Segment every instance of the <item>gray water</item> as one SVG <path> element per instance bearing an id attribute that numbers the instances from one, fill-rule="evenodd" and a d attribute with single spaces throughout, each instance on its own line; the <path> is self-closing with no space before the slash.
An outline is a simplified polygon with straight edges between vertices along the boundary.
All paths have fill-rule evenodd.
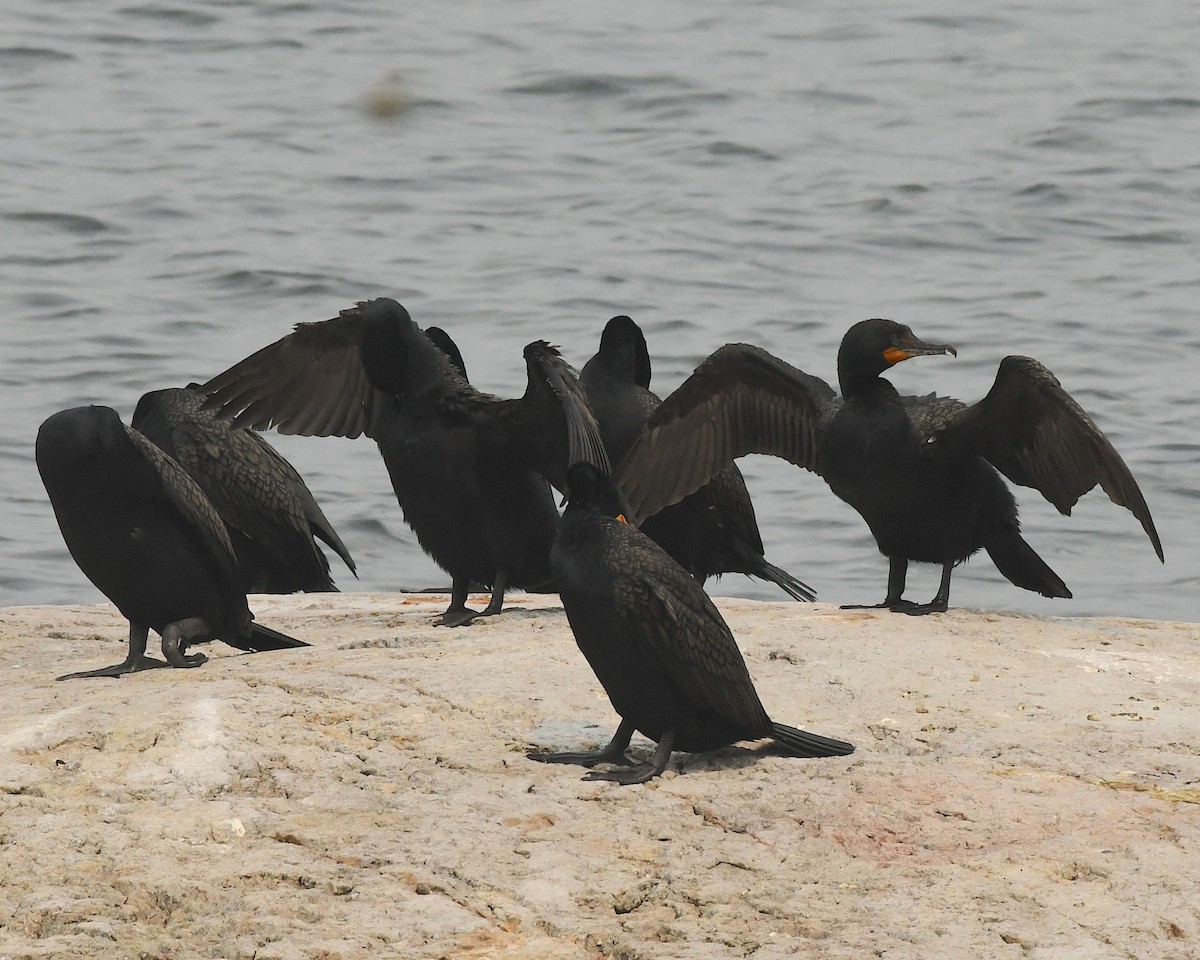
<path id="1" fill-rule="evenodd" d="M 474 382 L 504 396 L 523 390 L 522 345 L 545 336 L 582 366 L 610 315 L 628 312 L 646 329 L 658 392 L 666 394 L 720 343 L 745 339 L 832 381 L 836 346 L 850 322 L 887 315 L 959 348 L 959 358 L 914 360 L 892 373 L 901 390 L 980 398 L 1006 353 L 1031 354 L 1046 363 L 1110 436 L 1139 480 L 1163 538 L 1168 563 L 1160 565 L 1135 519 L 1095 490 L 1065 519 L 1030 489 L 1017 490 L 1027 538 L 1075 591 L 1074 601 L 1048 601 L 1007 584 L 983 556 L 956 572 L 952 604 L 1063 615 L 1105 613 L 1198 621 L 1197 406 L 1200 174 L 1200 7 L 1168 0 L 956 5 L 908 2 L 553 3 L 537 0 L 438 2 L 5 3 L 0 41 L 0 305 L 5 418 L 0 423 L 0 605 L 100 599 L 66 554 L 32 462 L 36 426 L 56 409 L 89 402 L 115 406 L 126 420 L 142 391 L 208 377 L 304 321 L 325 319 L 356 300 L 388 294 L 458 338 Z M 765 457 L 743 460 L 771 558 L 840 603 L 880 600 L 887 571 L 862 521 L 814 476 Z M 370 440 L 278 438 L 359 560 L 361 580 L 334 566 L 343 589 L 389 590 L 447 583 L 406 528 Z M 775 589 L 730 575 L 712 592 L 783 600 Z M 910 597 L 932 596 L 936 570 L 910 573 Z"/>

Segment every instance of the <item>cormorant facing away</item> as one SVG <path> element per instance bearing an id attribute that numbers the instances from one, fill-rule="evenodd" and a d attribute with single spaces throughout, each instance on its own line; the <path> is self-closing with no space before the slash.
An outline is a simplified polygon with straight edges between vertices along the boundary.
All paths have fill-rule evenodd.
<path id="1" fill-rule="evenodd" d="M 596 753 L 528 754 L 533 760 L 594 765 L 607 762 L 627 767 L 618 771 L 594 771 L 587 777 L 627 784 L 644 782 L 662 773 L 673 750 L 696 752 L 713 750 L 741 740 L 773 738 L 788 755 L 802 757 L 844 755 L 853 752 L 854 746 L 771 721 L 761 703 L 736 642 L 720 613 L 694 578 L 623 516 L 623 500 L 612 480 L 587 463 L 579 463 L 569 471 L 569 500 L 551 558 L 565 612 L 579 647 L 593 669 L 622 721 L 609 745 Z M 635 729 L 659 744 L 649 763 L 632 765 L 625 752 Z"/>
<path id="2" fill-rule="evenodd" d="M 567 464 L 583 459 L 608 469 L 601 439 L 573 372 L 554 348 L 540 340 L 525 347 L 528 381 L 523 397 L 504 401 L 475 390 L 448 358 L 392 299 L 362 303 L 331 320 L 298 325 L 294 332 L 238 363 L 199 388 L 236 426 L 275 427 L 285 434 L 356 437 L 364 432 L 377 442 L 402 511 L 425 551 L 453 578 L 451 603 L 438 622 L 452 627 L 468 623 L 478 614 L 465 606 L 469 583 L 489 584 L 493 592 L 483 616 L 500 613 L 506 588 L 544 589 L 550 579 L 549 555 L 559 516 L 545 479 L 563 489 Z"/>
<path id="3" fill-rule="evenodd" d="M 295 468 L 261 437 L 251 430 L 238 429 L 204 409 L 202 397 L 190 388 L 155 390 L 140 397 L 131 422 L 132 427 L 179 462 L 198 484 L 225 522 L 237 557 L 243 586 L 246 593 L 285 593 L 335 590 L 327 560 L 313 538 L 318 537 L 336 551 L 353 573 L 354 561 Z"/>
<path id="4" fill-rule="evenodd" d="M 161 634 L 163 655 L 173 667 L 194 667 L 205 661 L 204 654 L 185 655 L 187 645 L 219 638 L 237 649 L 255 652 L 308 645 L 253 622 L 239 577 L 234 553 L 222 521 L 199 487 L 176 462 L 134 430 L 124 425 L 112 408 L 95 406 L 65 410 L 48 418 L 39 429 L 35 450 L 36 461 L 67 547 L 82 571 L 117 607 L 130 622 L 129 651 L 124 663 L 57 678 L 113 676 L 166 665 L 145 655 L 149 628 Z"/>
<path id="5" fill-rule="evenodd" d="M 716 350 L 652 416 L 641 439 L 618 470 L 617 478 L 639 520 L 694 489 L 736 457 L 753 452 L 777 455 L 824 477 L 835 494 L 862 514 L 890 565 L 887 594 L 880 606 L 914 615 L 947 610 L 952 569 L 983 547 L 1004 576 L 1017 585 L 1049 597 L 1071 597 L 1070 590 L 1021 537 L 1014 498 L 1001 477 L 1038 490 L 1064 515 L 1098 482 L 1114 503 L 1127 507 L 1141 523 L 1161 561 L 1163 549 L 1139 486 L 1111 443 L 1044 365 L 1028 357 L 1006 356 L 989 393 L 973 406 L 939 396 L 902 397 L 880 373 L 911 357 L 957 353 L 952 346 L 921 342 L 906 325 L 874 318 L 851 326 L 837 354 L 841 398 L 824 382 L 751 345 L 729 344 Z M 909 561 L 941 563 L 941 584 L 931 603 L 915 604 L 902 598 Z"/>
<path id="6" fill-rule="evenodd" d="M 709 575 L 736 572 L 773 582 L 796 600 L 810 601 L 816 597 L 811 587 L 766 560 L 755 512 L 740 468 L 731 463 L 695 492 L 645 518 L 639 527 L 703 584 Z M 647 419 L 662 401 L 649 389 L 651 366 L 644 334 L 629 316 L 616 316 L 608 322 L 602 334 L 598 351 L 584 366 L 579 376 L 598 424 L 610 462 L 617 466 L 640 434 Z"/>

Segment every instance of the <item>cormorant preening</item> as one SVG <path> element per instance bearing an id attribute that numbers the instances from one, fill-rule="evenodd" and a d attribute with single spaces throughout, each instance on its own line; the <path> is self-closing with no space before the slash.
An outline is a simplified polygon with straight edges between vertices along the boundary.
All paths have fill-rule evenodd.
<path id="1" fill-rule="evenodd" d="M 166 665 L 145 655 L 149 628 L 161 634 L 163 654 L 172 667 L 193 667 L 205 661 L 203 654 L 185 655 L 187 645 L 218 638 L 239 649 L 255 652 L 308 645 L 253 622 L 238 575 L 236 560 L 224 524 L 199 487 L 177 463 L 134 430 L 125 426 L 112 408 L 93 406 L 65 410 L 48 418 L 39 429 L 35 450 L 36 461 L 67 547 L 82 571 L 117 607 L 130 623 L 129 652 L 125 661 L 113 666 L 62 676 L 57 679 L 113 676 Z"/>
<path id="2" fill-rule="evenodd" d="M 587 777 L 626 784 L 644 782 L 663 772 L 673 749 L 694 752 L 713 750 L 741 740 L 772 738 L 790 755 L 804 757 L 843 755 L 853 752 L 854 746 L 771 721 L 760 702 L 740 651 L 726 623 L 699 584 L 661 548 L 624 519 L 621 494 L 610 479 L 589 464 L 574 464 L 569 473 L 569 500 L 551 556 L 560 595 L 575 638 L 622 720 L 609 746 L 595 753 L 528 754 L 533 760 L 594 765 L 605 762 L 627 766 L 619 771 L 594 771 Z M 625 753 L 635 729 L 659 744 L 650 762 L 632 765 Z"/>
<path id="3" fill-rule="evenodd" d="M 695 492 L 644 519 L 639 527 L 703 584 L 709 576 L 733 571 L 773 582 L 796 600 L 811 601 L 816 596 L 809 586 L 766 560 L 755 513 L 742 473 L 735 464 L 730 464 Z M 651 365 L 644 335 L 636 323 L 627 316 L 616 316 L 608 322 L 602 334 L 598 351 L 583 367 L 580 378 L 597 421 L 610 462 L 617 466 L 640 434 L 648 417 L 663 402 L 649 390 Z"/>
<path id="4" fill-rule="evenodd" d="M 1045 366 L 1028 357 L 1011 356 L 1002 360 L 991 392 L 973 406 L 938 396 L 903 397 L 880 374 L 896 363 L 916 356 L 957 354 L 953 347 L 920 341 L 907 326 L 876 318 L 850 327 L 837 354 L 841 398 L 823 380 L 800 371 L 758 347 L 730 344 L 715 351 L 652 416 L 641 439 L 618 471 L 618 480 L 639 519 L 693 490 L 736 457 L 753 452 L 777 455 L 824 476 L 834 493 L 861 513 L 890 565 L 887 596 L 879 606 L 916 615 L 947 609 L 952 568 L 983 547 L 1002 574 L 1016 585 L 1052 597 L 1071 597 L 1071 591 L 1020 536 L 1015 500 L 999 473 L 1013 482 L 1038 489 L 1064 515 L 1096 483 L 1140 521 L 1161 560 L 1162 547 L 1143 496 L 1129 470 L 1106 437 Z M 903 599 L 908 561 L 939 563 L 943 567 L 939 589 L 930 604 L 914 604 Z"/>
<path id="5" fill-rule="evenodd" d="M 500 613 L 506 587 L 544 588 L 550 579 L 549 555 L 559 516 L 545 479 L 562 489 L 568 463 L 583 459 L 608 469 L 602 443 L 575 376 L 553 347 L 540 340 L 525 347 L 528 378 L 526 393 L 519 399 L 501 400 L 473 389 L 450 360 L 392 299 L 364 302 L 329 321 L 298 325 L 295 332 L 253 354 L 199 388 L 238 426 L 275 427 L 285 434 L 356 437 L 363 432 L 377 441 L 403 514 L 425 550 L 453 579 L 451 604 L 438 622 L 457 627 L 480 615 L 465 606 L 470 582 L 488 584 L 493 592 L 483 615 Z"/>
<path id="6" fill-rule="evenodd" d="M 253 430 L 238 429 L 204 409 L 202 397 L 191 388 L 154 390 L 140 397 L 132 418 L 131 426 L 179 462 L 200 487 L 226 523 L 246 593 L 283 593 L 337 590 L 330 577 L 329 564 L 313 537 L 318 537 L 334 549 L 353 573 L 354 561 L 295 468 Z"/>

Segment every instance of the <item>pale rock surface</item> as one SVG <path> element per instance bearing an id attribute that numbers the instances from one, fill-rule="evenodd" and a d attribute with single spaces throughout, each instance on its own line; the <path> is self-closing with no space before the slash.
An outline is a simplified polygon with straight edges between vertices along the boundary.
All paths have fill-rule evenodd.
<path id="1" fill-rule="evenodd" d="M 251 598 L 259 620 L 314 644 L 303 650 L 245 656 L 216 642 L 201 668 L 55 683 L 56 674 L 114 663 L 125 655 L 125 622 L 107 605 L 0 609 L 0 957 L 345 960 L 361 958 L 823 958 L 1096 960 L 1200 957 L 1200 630 L 1195 625 L 1111 619 L 1044 619 L 965 610 L 924 618 L 802 604 L 720 600 L 772 718 L 857 743 L 850 758 L 795 760 L 757 743 L 701 756 L 677 754 L 662 779 L 632 788 L 581 781 L 581 768 L 531 763 L 524 751 L 603 745 L 618 721 L 573 641 L 556 597 L 513 596 L 504 616 L 455 631 L 430 625 L 444 597 L 353 594 Z"/>

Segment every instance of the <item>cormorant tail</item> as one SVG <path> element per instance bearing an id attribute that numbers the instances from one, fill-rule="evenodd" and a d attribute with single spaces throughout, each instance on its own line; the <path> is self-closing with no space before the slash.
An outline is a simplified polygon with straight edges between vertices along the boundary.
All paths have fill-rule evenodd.
<path id="1" fill-rule="evenodd" d="M 816 599 L 816 592 L 808 585 L 781 568 L 774 565 L 759 554 L 739 543 L 737 549 L 746 565 L 745 573 L 774 583 L 797 601 L 810 602 Z"/>
<path id="2" fill-rule="evenodd" d="M 291 637 L 255 622 L 251 626 L 251 633 L 249 639 L 244 641 L 244 645 L 239 643 L 229 644 L 242 649 L 247 649 L 255 652 L 286 649 L 311 646 L 309 644 Z"/>
<path id="3" fill-rule="evenodd" d="M 1011 530 L 985 544 L 985 548 L 1000 573 L 1017 586 L 1036 592 L 1046 597 L 1071 598 L 1072 593 L 1063 581 L 1041 558 L 1016 530 Z"/>
<path id="4" fill-rule="evenodd" d="M 853 753 L 856 747 L 847 742 L 822 736 L 780 723 L 771 722 L 771 737 L 783 747 L 789 755 L 800 757 L 810 757 L 841 756 Z"/>

